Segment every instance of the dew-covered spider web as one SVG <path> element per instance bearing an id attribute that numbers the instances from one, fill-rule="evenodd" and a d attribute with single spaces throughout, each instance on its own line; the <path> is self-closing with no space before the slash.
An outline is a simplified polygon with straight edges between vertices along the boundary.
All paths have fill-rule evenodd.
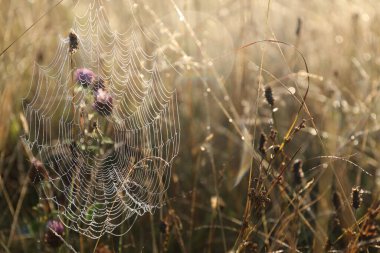
<path id="1" fill-rule="evenodd" d="M 171 167 L 178 152 L 180 131 L 177 102 L 175 90 L 167 89 L 160 76 L 160 55 L 159 50 L 146 49 L 145 34 L 134 24 L 124 33 L 114 32 L 111 28 L 101 0 L 95 0 L 89 7 L 84 15 L 76 17 L 71 32 L 64 38 L 60 39 L 55 56 L 47 66 L 35 65 L 30 91 L 23 101 L 24 112 L 30 132 L 23 139 L 43 165 L 43 169 L 38 168 L 33 179 L 42 199 L 46 201 L 66 226 L 91 238 L 97 238 L 105 234 L 122 235 L 130 229 L 136 218 L 161 206 L 169 183 Z"/>

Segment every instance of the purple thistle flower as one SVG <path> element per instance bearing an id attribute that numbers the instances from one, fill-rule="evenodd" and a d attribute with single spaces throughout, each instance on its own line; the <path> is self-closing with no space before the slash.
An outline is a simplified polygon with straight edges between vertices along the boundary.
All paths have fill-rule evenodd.
<path id="1" fill-rule="evenodd" d="M 94 72 L 89 69 L 85 68 L 80 68 L 75 71 L 75 81 L 79 84 L 85 88 L 86 88 L 92 84 L 95 79 L 96 76 Z"/>
<path id="2" fill-rule="evenodd" d="M 46 229 L 44 237 L 45 242 L 50 246 L 50 247 L 55 248 L 59 247 L 62 243 L 62 241 L 60 237 L 58 236 L 63 236 L 64 232 L 64 227 L 63 223 L 59 220 L 55 219 L 56 220 L 50 220 L 47 222 Z"/>
<path id="3" fill-rule="evenodd" d="M 95 100 L 93 106 L 96 111 L 101 115 L 106 116 L 110 115 L 112 113 L 113 105 L 113 100 L 111 94 L 107 91 L 101 88 L 99 88 L 95 93 Z"/>

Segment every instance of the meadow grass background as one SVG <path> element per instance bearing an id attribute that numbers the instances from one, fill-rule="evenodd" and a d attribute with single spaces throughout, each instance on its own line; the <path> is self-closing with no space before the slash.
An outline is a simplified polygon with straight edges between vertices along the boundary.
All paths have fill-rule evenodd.
<path id="1" fill-rule="evenodd" d="M 262 1 L 194 0 L 184 1 L 138 1 L 134 13 L 142 28 L 157 33 L 161 48 L 178 71 L 169 68 L 165 84 L 177 90 L 181 124 L 181 148 L 173 167 L 167 201 L 162 209 L 139 218 L 130 232 L 121 238 L 106 236 L 100 239 L 97 250 L 96 242 L 73 233 L 64 237 L 67 243 L 80 252 L 221 252 L 233 250 L 244 252 L 324 252 L 329 249 L 344 252 L 375 252 L 379 244 L 379 229 L 380 151 L 379 117 L 380 65 L 380 2 L 376 0 L 361 1 L 347 0 L 322 1 L 314 0 Z M 44 241 L 45 225 L 50 215 L 39 200 L 35 187 L 27 179 L 31 165 L 20 141 L 23 130 L 21 99 L 27 94 L 31 81 L 34 63 L 47 64 L 55 53 L 59 36 L 67 37 L 75 13 L 83 11 L 90 2 L 82 0 L 74 10 L 74 1 L 66 0 L 55 8 L 0 57 L 0 252 L 71 252 L 67 244 L 53 250 Z M 0 0 L 0 49 L 5 48 L 52 6 L 56 2 L 44 0 Z M 306 127 L 299 130 L 285 146 L 284 153 L 291 158 L 289 167 L 284 166 L 281 159 L 273 159 L 270 173 L 266 174 L 258 156 L 252 161 L 252 153 L 258 154 L 260 132 L 270 134 L 270 122 L 274 120 L 278 138 L 276 144 L 280 145 L 292 124 L 308 85 L 307 78 L 309 75 L 309 90 L 297 124 L 304 118 Z M 123 31 L 131 21 L 129 1 L 104 1 L 114 29 Z M 351 191 L 356 185 L 362 189 L 363 202 L 357 210 L 351 206 Z M 303 160 L 303 178 L 301 184 L 297 184 L 292 166 L 296 158 Z M 262 182 L 264 186 L 256 195 L 249 191 L 249 170 L 252 164 L 252 178 Z M 264 87 L 272 88 L 276 109 L 274 113 L 264 98 Z M 277 40 L 287 44 L 278 44 L 267 41 L 251 45 L 243 49 L 242 46 L 262 40 Z M 342 205 L 338 208 L 333 204 L 333 196 L 341 196 Z M 270 191 L 269 202 L 261 201 L 264 189 Z M 180 22 L 176 8 L 184 13 L 187 22 Z M 159 232 L 163 221 L 171 228 L 165 233 Z M 157 21 L 163 21 L 166 32 L 160 33 Z M 308 74 L 301 56 L 293 47 L 301 51 L 309 70 Z M 362 235 L 368 230 L 373 231 L 372 238 Z M 247 219 L 242 216 L 247 208 L 250 215 Z M 273 152 L 273 148 L 268 150 L 267 161 Z M 369 208 L 375 213 L 371 217 Z"/>

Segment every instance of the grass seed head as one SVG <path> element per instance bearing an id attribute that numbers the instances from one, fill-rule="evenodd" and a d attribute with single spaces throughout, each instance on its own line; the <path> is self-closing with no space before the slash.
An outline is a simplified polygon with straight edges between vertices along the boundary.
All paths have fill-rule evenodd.
<path id="1" fill-rule="evenodd" d="M 267 102 L 272 108 L 274 105 L 274 100 L 271 87 L 269 86 L 268 85 L 265 89 L 265 90 L 264 94 Z"/>
<path id="2" fill-rule="evenodd" d="M 261 133 L 259 141 L 259 147 L 258 149 L 260 153 L 264 156 L 265 156 L 266 152 L 266 147 L 265 147 L 267 140 L 267 135 L 266 137 L 265 133 Z"/>
<path id="3" fill-rule="evenodd" d="M 273 143 L 275 142 L 278 132 L 274 129 L 272 128 L 270 132 L 270 136 L 269 137 Z"/>
<path id="4" fill-rule="evenodd" d="M 293 166 L 294 180 L 295 184 L 300 185 L 298 184 L 302 184 L 302 181 L 304 177 L 304 175 L 302 167 L 303 163 L 302 160 L 296 160 Z"/>
<path id="5" fill-rule="evenodd" d="M 354 209 L 358 209 L 361 206 L 362 202 L 362 192 L 359 186 L 352 188 L 351 196 L 352 200 L 352 206 Z"/>
<path id="6" fill-rule="evenodd" d="M 297 19 L 296 35 L 298 37 L 300 36 L 302 28 L 302 20 L 299 16 Z"/>

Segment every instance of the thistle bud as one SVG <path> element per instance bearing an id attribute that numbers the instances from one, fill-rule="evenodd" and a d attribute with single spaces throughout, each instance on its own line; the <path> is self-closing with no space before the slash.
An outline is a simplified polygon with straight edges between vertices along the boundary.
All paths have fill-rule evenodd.
<path id="1" fill-rule="evenodd" d="M 92 84 L 94 82 L 95 78 L 95 73 L 92 71 L 86 68 L 81 68 L 76 70 L 74 75 L 75 77 L 75 81 L 80 85 L 85 88 L 86 88 Z"/>
<path id="2" fill-rule="evenodd" d="M 112 113 L 113 105 L 113 100 L 111 94 L 107 91 L 103 89 L 98 89 L 95 93 L 95 100 L 93 106 L 96 111 L 101 115 L 106 116 L 110 115 Z"/>
<path id="3" fill-rule="evenodd" d="M 69 53 L 73 54 L 76 53 L 76 52 L 79 48 L 78 43 L 79 45 L 78 40 L 78 38 L 76 34 L 74 32 L 70 32 L 69 35 Z"/>
<path id="4" fill-rule="evenodd" d="M 44 238 L 45 242 L 51 247 L 54 248 L 58 248 L 62 243 L 63 242 L 60 236 L 63 236 L 64 232 L 64 227 L 63 223 L 59 220 L 49 220 L 47 223 Z"/>
<path id="5" fill-rule="evenodd" d="M 100 89 L 104 89 L 103 90 L 105 89 L 105 84 L 104 80 L 100 77 L 96 77 L 95 81 L 94 82 L 92 87 L 94 92 L 96 92 Z"/>

